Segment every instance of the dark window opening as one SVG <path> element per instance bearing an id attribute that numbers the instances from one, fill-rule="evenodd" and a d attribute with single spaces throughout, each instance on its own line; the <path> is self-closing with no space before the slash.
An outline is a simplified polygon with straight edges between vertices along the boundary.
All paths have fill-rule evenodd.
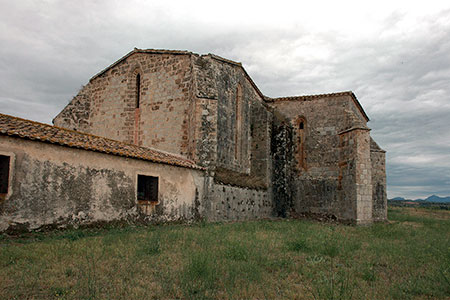
<path id="1" fill-rule="evenodd" d="M 239 83 L 236 90 L 235 109 L 235 124 L 236 128 L 235 133 L 235 148 L 234 155 L 235 159 L 239 159 L 241 149 L 241 145 L 242 123 L 242 96 L 243 98 L 242 92 L 242 88 L 240 84 Z"/>
<path id="2" fill-rule="evenodd" d="M 302 117 L 298 117 L 296 124 L 298 125 L 297 134 L 298 143 L 296 152 L 296 156 L 298 163 L 299 170 L 307 169 L 306 168 L 305 142 L 306 140 L 306 120 Z"/>
<path id="3" fill-rule="evenodd" d="M 144 201 L 157 202 L 158 200 L 158 177 L 148 176 L 142 175 L 138 175 L 138 181 L 137 200 L 140 201 Z"/>
<path id="4" fill-rule="evenodd" d="M 139 108 L 140 104 L 141 85 L 141 83 L 140 74 L 137 74 L 136 77 L 136 103 L 135 107 L 138 108 Z"/>
<path id="5" fill-rule="evenodd" d="M 8 156 L 0 155 L 0 194 L 7 194 L 8 192 L 9 175 L 10 161 L 10 157 Z"/>

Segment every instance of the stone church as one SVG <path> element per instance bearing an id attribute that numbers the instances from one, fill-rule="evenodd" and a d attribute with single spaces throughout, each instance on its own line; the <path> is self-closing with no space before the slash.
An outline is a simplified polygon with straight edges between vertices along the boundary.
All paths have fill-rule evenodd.
<path id="1" fill-rule="evenodd" d="M 60 226 L 89 224 L 100 222 L 139 220 L 161 222 L 198 220 L 221 221 L 277 217 L 315 216 L 335 219 L 346 223 L 363 224 L 387 220 L 385 153 L 370 136 L 369 119 L 353 92 L 342 92 L 318 95 L 271 98 L 263 95 L 241 64 L 212 54 L 200 55 L 186 51 L 135 49 L 93 77 L 53 120 L 54 126 L 0 114 L 0 231 L 17 228 L 35 229 L 45 226 Z"/>

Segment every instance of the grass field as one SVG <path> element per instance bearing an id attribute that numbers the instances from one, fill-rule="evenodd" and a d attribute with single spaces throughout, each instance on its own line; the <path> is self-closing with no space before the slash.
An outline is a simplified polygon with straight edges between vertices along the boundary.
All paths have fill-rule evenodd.
<path id="1" fill-rule="evenodd" d="M 363 227 L 325 224 L 304 220 L 255 221 L 242 223 L 177 225 L 74 230 L 45 233 L 37 233 L 15 238 L 0 236 L 0 299 L 450 299 L 450 211 L 407 208 L 391 208 L 389 212 L 390 223 Z"/>

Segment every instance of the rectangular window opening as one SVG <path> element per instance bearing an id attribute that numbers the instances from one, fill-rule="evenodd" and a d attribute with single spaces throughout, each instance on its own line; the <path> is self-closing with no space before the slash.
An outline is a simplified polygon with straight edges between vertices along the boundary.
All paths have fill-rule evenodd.
<path id="1" fill-rule="evenodd" d="M 6 195 L 8 193 L 9 181 L 10 158 L 9 156 L 0 155 L 0 194 L 4 194 Z"/>
<path id="2" fill-rule="evenodd" d="M 142 175 L 138 175 L 138 183 L 137 196 L 137 200 L 140 201 L 158 202 L 158 192 L 159 178 L 157 177 Z"/>

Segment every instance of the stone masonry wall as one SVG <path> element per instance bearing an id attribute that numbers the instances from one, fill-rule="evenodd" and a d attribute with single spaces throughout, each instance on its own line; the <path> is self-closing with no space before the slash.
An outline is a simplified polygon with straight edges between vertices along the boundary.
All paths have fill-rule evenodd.
<path id="1" fill-rule="evenodd" d="M 372 182 L 373 216 L 374 221 L 387 221 L 387 205 L 386 182 L 385 151 L 378 146 L 372 138 L 371 140 L 371 151 L 370 149 L 372 172 Z"/>
<path id="2" fill-rule="evenodd" d="M 189 142 L 193 140 L 193 126 L 191 118 L 194 107 L 190 100 L 192 99 L 192 72 L 190 55 L 184 54 L 167 54 L 135 53 L 90 81 L 54 120 L 54 125 L 62 127 L 89 133 L 125 142 L 158 149 L 190 157 L 192 156 L 192 148 Z M 136 77 L 139 73 L 141 79 L 140 90 L 140 106 L 136 108 L 137 87 Z"/>
<path id="3" fill-rule="evenodd" d="M 369 130 L 365 129 L 354 129 L 356 151 L 355 155 L 356 159 L 355 171 L 356 187 L 356 205 L 357 207 L 356 224 L 365 224 L 372 223 L 373 219 L 372 218 L 372 169 L 370 153 L 370 137 Z"/>
<path id="4" fill-rule="evenodd" d="M 250 149 L 251 145 L 250 136 L 250 109 L 253 93 L 253 87 L 250 87 L 240 67 L 231 64 L 220 62 L 210 58 L 212 62 L 211 66 L 214 70 L 218 99 L 217 121 L 218 135 L 217 144 L 218 142 L 218 149 L 217 166 L 234 172 L 250 174 Z M 241 107 L 241 115 L 236 115 L 237 88 L 240 83 L 242 96 Z M 236 141 L 237 121 L 241 122 L 241 133 Z M 234 155 L 237 147 L 237 156 Z"/>
<path id="5" fill-rule="evenodd" d="M 206 218 L 213 221 L 242 220 L 260 218 L 272 216 L 273 210 L 270 182 L 271 176 L 270 139 L 272 123 L 272 115 L 261 97 L 249 81 L 240 65 L 211 55 L 193 57 L 193 63 L 196 93 L 196 119 L 195 140 L 197 152 L 198 163 L 208 167 L 208 173 L 211 177 L 207 185 Z"/>
<path id="6" fill-rule="evenodd" d="M 11 194 L 0 205 L 0 232 L 10 228 L 36 229 L 42 226 L 64 226 L 123 220 L 130 221 L 140 220 L 164 222 L 182 220 L 193 220 L 204 214 L 203 192 L 204 182 L 203 172 L 194 170 L 105 154 L 16 138 L 0 136 L 0 154 L 12 156 L 12 170 L 10 186 Z M 136 199 L 138 174 L 159 177 L 159 186 L 158 203 L 149 210 L 139 206 Z"/>
<path id="7" fill-rule="evenodd" d="M 288 121 L 292 129 L 293 158 L 292 173 L 290 181 L 292 201 L 295 213 L 304 214 L 316 214 L 332 216 L 343 221 L 356 219 L 357 203 L 357 193 L 355 173 L 357 162 L 352 160 L 357 152 L 354 152 L 349 144 L 343 145 L 340 133 L 357 125 L 358 127 L 365 126 L 352 108 L 355 104 L 349 96 L 326 96 L 322 97 L 304 98 L 297 100 L 285 100 L 275 101 L 271 103 L 275 111 L 283 115 Z M 302 132 L 299 128 L 300 120 L 304 121 Z M 304 160 L 302 164 L 297 160 L 302 156 Z M 358 142 L 352 138 L 352 144 Z M 302 155 L 298 155 L 300 151 L 304 151 Z M 303 140 L 299 140 L 301 134 Z"/>
<path id="8" fill-rule="evenodd" d="M 250 103 L 250 136 L 251 140 L 250 151 L 250 175 L 254 180 L 254 186 L 265 188 L 270 186 L 272 176 L 271 172 L 272 168 L 271 149 L 271 142 L 273 118 L 273 114 L 269 111 L 267 107 L 254 98 Z"/>
<path id="9" fill-rule="evenodd" d="M 357 145 L 357 132 L 353 130 L 341 132 L 339 135 L 339 160 L 338 164 L 339 168 L 339 175 L 337 179 L 337 183 L 338 199 L 335 204 L 341 218 L 345 220 L 351 220 L 352 222 L 356 221 L 357 215 L 357 194 L 356 181 L 357 155 L 358 150 Z"/>
<path id="10" fill-rule="evenodd" d="M 226 221 L 247 220 L 251 220 L 263 218 L 268 218 L 273 216 L 273 207 L 272 196 L 270 190 L 258 190 L 214 183 L 214 181 L 211 177 L 210 183 L 207 189 L 208 197 L 207 195 L 205 214 L 207 221 Z"/>
<path id="11" fill-rule="evenodd" d="M 203 58 L 197 55 L 192 57 L 193 74 L 194 82 L 194 95 L 195 111 L 194 122 L 195 126 L 193 142 L 195 151 L 195 161 L 200 165 L 211 168 L 214 168 L 217 158 L 217 113 L 218 107 L 216 82 L 213 78 L 213 71 L 211 67 L 211 61 Z"/>
<path id="12" fill-rule="evenodd" d="M 194 58 L 194 77 L 196 82 L 197 106 L 197 121 L 196 133 L 197 155 L 202 158 L 206 158 L 207 163 L 214 171 L 214 177 L 217 182 L 249 188 L 265 189 L 269 187 L 271 162 L 270 157 L 270 142 L 272 115 L 263 100 L 248 80 L 242 68 L 239 64 L 208 55 Z M 238 97 L 240 101 L 239 115 L 237 115 Z M 200 159 L 198 164 L 206 164 Z"/>
<path id="13" fill-rule="evenodd" d="M 272 172 L 272 179 L 274 215 L 280 217 L 289 217 L 294 210 L 294 206 L 292 196 L 293 163 L 293 137 L 292 128 L 282 116 L 275 114 L 273 121 L 272 135 L 271 138 Z"/>

